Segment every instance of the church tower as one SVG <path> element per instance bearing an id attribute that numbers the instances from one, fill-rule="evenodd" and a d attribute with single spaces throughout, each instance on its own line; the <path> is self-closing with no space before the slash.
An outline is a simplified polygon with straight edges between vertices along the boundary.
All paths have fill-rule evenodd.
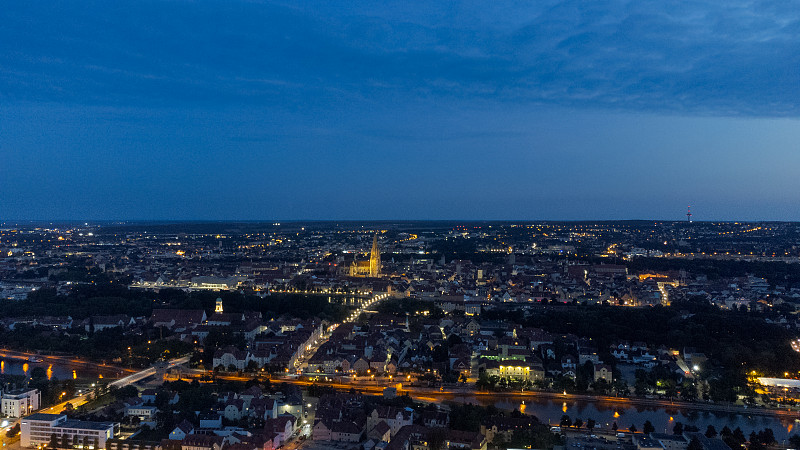
<path id="1" fill-rule="evenodd" d="M 221 298 L 217 298 L 216 302 L 215 313 L 223 313 L 223 302 Z"/>
<path id="2" fill-rule="evenodd" d="M 379 277 L 381 269 L 381 264 L 380 253 L 378 247 L 378 234 L 376 233 L 373 239 L 373 243 L 370 255 L 370 261 L 369 265 L 370 271 L 369 277 Z"/>

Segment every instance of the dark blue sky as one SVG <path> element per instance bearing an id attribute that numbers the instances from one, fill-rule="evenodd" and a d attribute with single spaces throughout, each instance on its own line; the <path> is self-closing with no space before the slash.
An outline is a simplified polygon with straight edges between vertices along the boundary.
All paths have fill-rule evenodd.
<path id="1" fill-rule="evenodd" d="M 626 1 L 448 2 L 290 2 L 226 1 L 174 2 L 138 1 L 13 2 L 3 7 L 0 36 L 0 219 L 681 219 L 689 203 L 697 220 L 800 220 L 800 4 L 791 1 L 661 2 Z"/>

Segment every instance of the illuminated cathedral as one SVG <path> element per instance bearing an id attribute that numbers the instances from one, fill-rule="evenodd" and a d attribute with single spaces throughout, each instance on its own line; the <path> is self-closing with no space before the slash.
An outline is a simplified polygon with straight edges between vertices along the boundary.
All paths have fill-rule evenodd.
<path id="1" fill-rule="evenodd" d="M 372 247 L 370 254 L 370 259 L 367 261 L 355 261 L 350 265 L 349 275 L 355 277 L 380 277 L 381 265 L 380 253 L 378 247 L 378 237 L 377 233 L 374 235 Z"/>

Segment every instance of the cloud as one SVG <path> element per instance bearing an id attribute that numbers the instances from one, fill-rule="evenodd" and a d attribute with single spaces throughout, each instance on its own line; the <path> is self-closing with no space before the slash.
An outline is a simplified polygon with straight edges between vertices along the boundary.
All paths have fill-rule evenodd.
<path id="1" fill-rule="evenodd" d="M 800 11 L 790 2 L 760 1 L 699 2 L 583 1 L 577 0 L 530 2 L 497 5 L 492 2 L 466 2 L 445 5 L 434 2 L 405 2 L 389 5 L 378 2 L 308 2 L 285 4 L 243 1 L 181 2 L 143 0 L 134 2 L 20 2 L 6 6 L 0 32 L 0 102 L 49 102 L 115 105 L 250 105 L 296 110 L 345 101 L 386 102 L 414 99 L 555 105 L 582 108 L 669 112 L 684 114 L 764 116 L 798 116 L 800 110 Z"/>

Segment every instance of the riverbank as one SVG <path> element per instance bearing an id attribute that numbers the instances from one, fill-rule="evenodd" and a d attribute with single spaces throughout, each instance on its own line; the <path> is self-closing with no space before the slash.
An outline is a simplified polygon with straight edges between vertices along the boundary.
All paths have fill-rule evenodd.
<path id="1" fill-rule="evenodd" d="M 703 402 L 691 402 L 675 400 L 652 399 L 633 397 L 616 397 L 580 394 L 567 394 L 551 392 L 534 391 L 522 392 L 497 392 L 475 391 L 473 392 L 480 395 L 487 395 L 497 398 L 522 398 L 533 396 L 546 399 L 565 400 L 601 403 L 620 404 L 634 406 L 671 408 L 689 410 L 755 415 L 762 415 L 800 418 L 800 411 L 789 409 L 753 407 L 741 405 L 709 403 Z"/>
<path id="2" fill-rule="evenodd" d="M 572 419 L 594 420 L 598 428 L 613 429 L 615 422 L 618 429 L 628 429 L 633 424 L 640 430 L 648 420 L 659 432 L 669 433 L 677 423 L 695 426 L 704 431 L 710 424 L 718 431 L 726 427 L 732 430 L 739 428 L 747 435 L 770 427 L 779 441 L 789 438 L 797 424 L 798 412 L 780 409 L 758 408 L 745 408 L 741 406 L 663 400 L 568 394 L 536 391 L 514 392 L 500 392 L 474 391 L 468 387 L 450 388 L 402 387 L 397 391 L 398 395 L 408 394 L 415 402 L 449 405 L 469 403 L 482 406 L 493 406 L 501 410 L 510 411 L 516 410 L 536 417 L 544 423 L 558 425 L 565 414 Z M 315 385 L 326 386 L 345 391 L 351 390 L 372 395 L 382 395 L 388 384 L 356 382 L 345 379 L 336 381 L 310 380 L 287 376 L 273 376 L 270 380 L 274 383 L 284 382 L 304 386 Z M 245 382 L 253 378 L 245 375 L 217 374 L 215 379 Z M 191 371 L 183 375 L 208 376 L 207 372 Z"/>
<path id="3" fill-rule="evenodd" d="M 62 356 L 25 352 L 6 349 L 0 349 L 0 359 L 10 362 L 7 364 L 3 363 L 1 368 L 2 373 L 17 374 L 17 375 L 26 374 L 35 367 L 41 366 L 45 367 L 59 379 L 76 378 L 119 378 L 136 370 L 107 364 L 84 360 L 71 356 Z"/>
<path id="4" fill-rule="evenodd" d="M 753 407 L 739 405 L 702 402 L 690 402 L 678 400 L 651 399 L 635 397 L 618 397 L 584 394 L 568 394 L 553 392 L 531 390 L 527 391 L 483 391 L 468 387 L 446 388 L 431 388 L 403 386 L 398 392 L 399 396 L 406 393 L 413 398 L 419 398 L 423 401 L 446 401 L 455 398 L 471 398 L 492 399 L 514 401 L 531 400 L 578 401 L 587 403 L 608 404 L 610 408 L 621 406 L 628 407 L 661 408 L 670 409 L 691 410 L 703 412 L 716 412 L 728 414 L 740 414 L 766 416 L 775 416 L 785 418 L 800 419 L 800 413 L 797 409 Z M 341 389 L 353 389 L 378 393 L 382 393 L 384 388 L 390 385 L 379 384 L 371 385 L 360 383 L 310 381 L 284 376 L 274 376 L 273 380 L 304 385 L 314 384 L 327 385 Z M 247 379 L 247 377 L 240 377 L 234 376 L 227 379 Z"/>

